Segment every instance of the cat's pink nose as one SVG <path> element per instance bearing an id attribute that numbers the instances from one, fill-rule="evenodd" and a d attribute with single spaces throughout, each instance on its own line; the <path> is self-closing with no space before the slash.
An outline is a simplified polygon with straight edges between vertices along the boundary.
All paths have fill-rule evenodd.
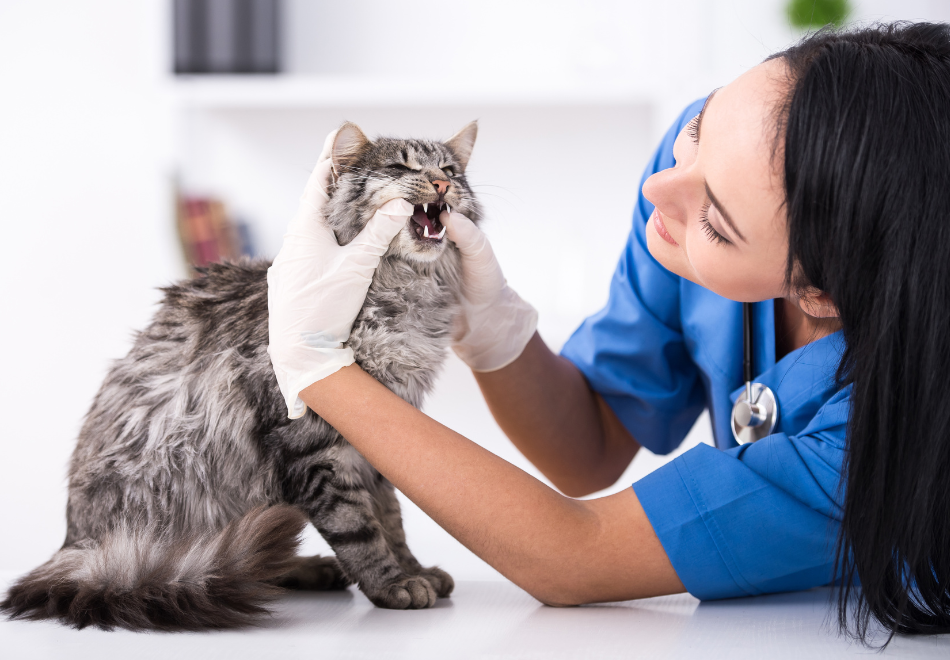
<path id="1" fill-rule="evenodd" d="M 440 180 L 435 180 L 431 182 L 436 188 L 439 195 L 444 195 L 450 185 L 450 181 Z"/>

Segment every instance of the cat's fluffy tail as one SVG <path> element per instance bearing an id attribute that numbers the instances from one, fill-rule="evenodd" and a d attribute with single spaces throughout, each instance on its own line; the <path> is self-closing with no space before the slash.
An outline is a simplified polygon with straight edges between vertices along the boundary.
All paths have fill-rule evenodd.
<path id="1" fill-rule="evenodd" d="M 0 609 L 13 618 L 57 618 L 74 627 L 180 630 L 235 627 L 251 623 L 259 615 L 266 612 L 263 605 L 281 591 L 271 583 L 286 571 L 294 556 L 306 519 L 299 510 L 286 506 L 254 509 L 218 533 L 170 540 L 158 532 L 117 529 L 97 542 L 87 541 L 59 550 L 52 559 L 19 580 L 9 591 Z"/>

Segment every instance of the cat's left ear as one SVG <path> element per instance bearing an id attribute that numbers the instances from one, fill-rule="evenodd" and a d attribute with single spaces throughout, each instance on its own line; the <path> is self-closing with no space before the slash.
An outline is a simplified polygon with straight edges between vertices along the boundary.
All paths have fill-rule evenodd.
<path id="1" fill-rule="evenodd" d="M 347 121 L 338 129 L 334 138 L 331 153 L 334 173 L 337 177 L 357 161 L 371 142 L 357 125 Z"/>
<path id="2" fill-rule="evenodd" d="M 468 124 L 444 143 L 451 149 L 463 171 L 466 169 L 477 135 L 477 119 Z"/>

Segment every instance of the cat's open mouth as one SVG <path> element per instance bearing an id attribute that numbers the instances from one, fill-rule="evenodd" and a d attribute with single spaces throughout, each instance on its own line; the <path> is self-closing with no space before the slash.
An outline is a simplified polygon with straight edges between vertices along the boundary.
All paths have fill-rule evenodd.
<path id="1" fill-rule="evenodd" d="M 415 204 L 412 218 L 413 222 L 412 227 L 417 239 L 426 242 L 441 242 L 445 234 L 446 229 L 439 220 L 440 213 L 444 210 L 449 210 L 449 205 L 442 203 L 430 203 L 426 204 Z"/>

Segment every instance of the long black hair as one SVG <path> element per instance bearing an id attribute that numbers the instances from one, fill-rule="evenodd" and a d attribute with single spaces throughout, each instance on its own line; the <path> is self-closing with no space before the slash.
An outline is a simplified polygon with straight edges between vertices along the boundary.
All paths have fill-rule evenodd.
<path id="1" fill-rule="evenodd" d="M 838 593 L 839 625 L 867 641 L 872 616 L 893 633 L 928 634 L 950 632 L 950 273 L 950 25 L 930 23 L 899 23 L 846 30 L 822 30 L 776 56 L 785 60 L 790 79 L 789 95 L 778 113 L 783 141 L 789 245 L 787 280 L 790 287 L 813 286 L 828 294 L 839 310 L 846 347 L 838 373 L 839 383 L 852 386 L 838 558 L 843 584 Z"/>

